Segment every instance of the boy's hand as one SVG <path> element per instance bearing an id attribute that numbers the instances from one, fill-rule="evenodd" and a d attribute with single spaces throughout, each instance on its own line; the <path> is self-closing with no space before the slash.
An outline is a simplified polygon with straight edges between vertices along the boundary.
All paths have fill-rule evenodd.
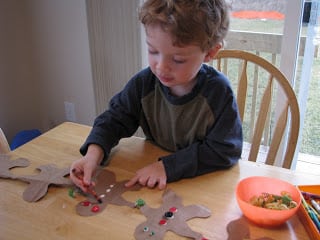
<path id="1" fill-rule="evenodd" d="M 81 188 L 82 191 L 87 192 L 89 186 L 95 185 L 94 184 L 91 180 L 92 177 L 96 168 L 96 164 L 92 164 L 92 162 L 84 157 L 83 157 L 74 162 L 71 166 L 70 171 L 70 178 L 75 184 L 76 185 Z"/>
<path id="2" fill-rule="evenodd" d="M 146 186 L 150 188 L 154 188 L 157 184 L 160 190 L 164 189 L 166 187 L 166 183 L 167 179 L 165 169 L 163 164 L 162 161 L 158 161 L 143 168 L 137 171 L 135 176 L 125 184 L 126 187 L 130 187 L 137 183 L 141 184 L 142 186 Z"/>
<path id="3" fill-rule="evenodd" d="M 101 161 L 103 157 L 103 150 L 99 147 L 93 144 L 89 146 L 87 153 L 85 156 L 73 162 L 70 169 L 70 178 L 76 185 L 82 189 L 82 191 L 86 192 L 88 191 L 88 187 L 92 186 L 96 185 L 95 184 L 91 179 L 97 167 Z"/>

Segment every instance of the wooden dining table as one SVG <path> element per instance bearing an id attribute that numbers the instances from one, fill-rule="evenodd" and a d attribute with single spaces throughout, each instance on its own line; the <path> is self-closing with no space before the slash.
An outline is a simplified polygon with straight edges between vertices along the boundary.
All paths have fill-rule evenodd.
<path id="1" fill-rule="evenodd" d="M 137 209 L 124 206 L 108 205 L 104 211 L 94 216 L 87 217 L 78 215 L 75 206 L 86 197 L 81 195 L 71 196 L 68 187 L 50 185 L 48 191 L 43 198 L 35 202 L 28 202 L 23 199 L 22 195 L 28 183 L 12 179 L 0 179 L 0 240 L 28 239 L 32 240 L 45 239 L 114 239 L 134 239 L 135 227 L 147 219 Z M 306 185 L 319 184 L 320 175 L 303 175 L 290 170 L 258 163 L 240 160 L 234 167 L 196 177 L 167 184 L 167 188 L 173 191 L 182 198 L 182 202 L 185 206 L 194 204 L 206 206 L 211 212 L 211 216 L 207 218 L 193 218 L 186 223 L 194 231 L 201 233 L 207 239 L 228 239 L 229 234 L 227 230 L 228 223 L 241 219 L 245 219 L 237 204 L 235 193 L 236 185 L 241 179 L 251 176 L 267 176 L 284 180 L 296 185 Z M 73 161 L 81 157 L 79 149 L 92 127 L 75 123 L 65 122 L 44 133 L 40 136 L 9 153 L 11 161 L 21 157 L 30 160 L 30 166 L 10 169 L 14 175 L 38 174 L 37 167 L 48 164 L 54 164 L 61 168 L 69 167 Z M 145 139 L 137 137 L 123 138 L 110 154 L 111 162 L 105 168 L 115 173 L 117 181 L 131 179 L 137 170 L 168 153 Z M 296 214 L 284 224 L 275 228 L 263 228 L 245 220 L 250 232 L 250 239 L 258 239 L 264 237 L 272 239 L 309 239 L 306 231 L 298 216 Z M 150 207 L 157 208 L 162 204 L 162 195 L 164 190 L 143 188 L 138 191 L 127 191 L 122 196 L 127 200 L 133 202 L 140 198 L 144 200 Z M 186 239 L 169 230 L 163 239 Z"/>

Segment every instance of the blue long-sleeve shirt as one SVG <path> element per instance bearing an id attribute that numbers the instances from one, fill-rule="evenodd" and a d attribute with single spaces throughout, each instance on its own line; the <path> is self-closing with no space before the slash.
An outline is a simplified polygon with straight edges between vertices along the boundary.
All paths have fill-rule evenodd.
<path id="1" fill-rule="evenodd" d="M 140 125 L 147 139 L 173 153 L 161 157 L 165 168 L 168 182 L 176 181 L 182 178 L 192 177 L 221 169 L 228 168 L 235 164 L 241 156 L 243 138 L 242 133 L 242 128 L 235 97 L 228 81 L 224 75 L 207 65 L 202 65 L 197 77 L 197 83 L 190 93 L 181 97 L 171 95 L 169 89 L 161 83 L 148 67 L 136 74 L 127 84 L 124 89 L 111 99 L 108 109 L 95 119 L 94 125 L 86 141 L 79 151 L 83 154 L 87 153 L 88 145 L 93 143 L 101 146 L 104 151 L 104 160 L 101 164 L 105 163 L 112 148 L 118 143 L 121 138 L 132 136 Z"/>

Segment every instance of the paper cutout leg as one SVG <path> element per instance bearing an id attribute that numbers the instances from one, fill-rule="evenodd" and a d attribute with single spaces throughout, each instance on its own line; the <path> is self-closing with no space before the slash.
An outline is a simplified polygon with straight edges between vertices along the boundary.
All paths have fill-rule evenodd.
<path id="1" fill-rule="evenodd" d="M 150 207 L 146 205 L 140 208 L 140 211 L 146 216 L 147 220 L 137 226 L 136 230 L 134 235 L 137 240 L 143 240 L 147 239 L 160 240 L 164 238 L 166 231 L 172 231 L 179 235 L 191 238 L 198 240 L 203 240 L 205 239 L 201 234 L 194 231 L 187 225 L 186 221 L 193 218 L 198 217 L 205 218 L 211 216 L 211 211 L 203 206 L 197 205 L 183 206 L 181 198 L 174 193 L 174 192 L 170 190 L 166 190 L 163 195 L 163 205 L 156 209 Z"/>
<path id="2" fill-rule="evenodd" d="M 88 196 L 88 199 L 77 204 L 76 211 L 79 215 L 84 216 L 91 216 L 96 215 L 102 212 L 106 208 L 108 204 L 112 204 L 122 206 L 134 207 L 135 203 L 125 200 L 122 196 L 123 193 L 127 191 L 135 191 L 139 190 L 142 186 L 136 185 L 130 188 L 125 187 L 125 183 L 129 180 L 119 181 L 121 182 L 116 182 L 116 178 L 114 173 L 108 170 L 104 169 L 97 173 L 95 190 L 98 195 L 103 202 L 99 204 L 93 196 Z"/>

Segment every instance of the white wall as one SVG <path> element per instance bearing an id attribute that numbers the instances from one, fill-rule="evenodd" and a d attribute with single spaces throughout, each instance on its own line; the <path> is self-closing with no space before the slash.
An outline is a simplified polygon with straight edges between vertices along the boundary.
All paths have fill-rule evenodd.
<path id="1" fill-rule="evenodd" d="M 95 116 L 95 107 L 92 81 L 85 0 L 30 0 L 26 1 L 14 0 L 1 0 L 0 6 L 0 125 L 10 141 L 15 133 L 23 129 L 38 128 L 44 131 L 66 120 L 64 109 L 64 101 L 74 102 L 75 106 L 77 122 L 91 125 Z"/>
<path id="2" fill-rule="evenodd" d="M 40 109 L 39 83 L 35 77 L 33 61 L 33 49 L 29 47 L 31 46 L 30 29 L 30 20 L 27 13 L 27 5 L 25 1 L 13 0 L 0 1 L 0 126 L 10 140 L 13 134 L 17 132 L 21 127 L 26 128 L 32 128 L 39 127 L 40 123 Z"/>
<path id="3" fill-rule="evenodd" d="M 65 120 L 64 101 L 75 103 L 76 117 L 76 121 L 85 124 L 92 124 L 95 115 L 94 96 L 93 92 L 88 34 L 86 11 L 85 0 L 32 0 L 30 6 L 32 21 L 32 29 L 33 45 L 35 56 L 36 75 L 41 83 L 42 91 L 42 99 L 45 99 L 43 108 L 47 111 L 43 111 L 43 123 L 45 127 L 51 127 Z"/>

